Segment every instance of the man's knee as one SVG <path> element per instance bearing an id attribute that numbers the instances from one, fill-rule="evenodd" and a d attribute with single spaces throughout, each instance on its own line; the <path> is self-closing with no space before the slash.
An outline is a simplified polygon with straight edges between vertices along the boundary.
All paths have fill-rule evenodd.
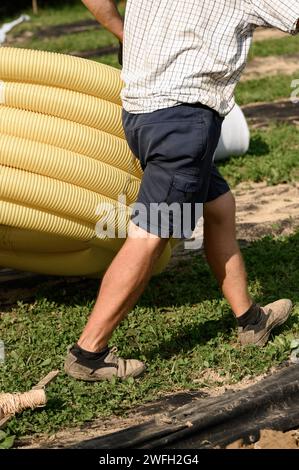
<path id="1" fill-rule="evenodd" d="M 165 238 L 158 237 L 158 236 L 146 231 L 142 228 L 137 226 L 131 221 L 129 225 L 127 243 L 135 246 L 137 250 L 143 250 L 148 252 L 151 256 L 155 257 L 159 257 L 167 244 L 169 239 Z"/>

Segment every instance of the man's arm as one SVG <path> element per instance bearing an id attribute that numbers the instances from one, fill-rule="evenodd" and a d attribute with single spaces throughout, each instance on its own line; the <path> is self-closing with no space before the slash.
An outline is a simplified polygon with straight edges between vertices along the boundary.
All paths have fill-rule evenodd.
<path id="1" fill-rule="evenodd" d="M 123 40 L 123 21 L 118 11 L 114 0 L 81 0 L 95 17 L 98 22 L 104 27 L 112 33 L 122 42 Z"/>

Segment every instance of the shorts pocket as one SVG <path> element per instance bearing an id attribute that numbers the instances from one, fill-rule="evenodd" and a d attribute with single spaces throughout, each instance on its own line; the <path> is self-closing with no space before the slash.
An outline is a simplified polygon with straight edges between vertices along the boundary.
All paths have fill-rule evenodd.
<path id="1" fill-rule="evenodd" d="M 194 202 L 200 190 L 201 182 L 199 176 L 190 175 L 184 174 L 175 174 L 173 177 L 169 192 L 166 200 L 167 204 L 171 204 L 175 202 L 180 203 Z"/>

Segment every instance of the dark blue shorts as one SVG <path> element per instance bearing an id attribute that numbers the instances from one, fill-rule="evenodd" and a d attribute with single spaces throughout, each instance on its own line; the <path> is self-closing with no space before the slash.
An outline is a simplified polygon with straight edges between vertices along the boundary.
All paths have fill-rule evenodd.
<path id="1" fill-rule="evenodd" d="M 229 186 L 220 174 L 213 162 L 213 157 L 220 137 L 223 118 L 215 111 L 197 102 L 196 104 L 186 104 L 142 114 L 134 114 L 123 111 L 123 126 L 128 144 L 135 156 L 139 159 L 144 172 L 137 200 L 134 206 L 132 214 L 132 221 L 138 226 L 149 232 L 162 237 L 188 238 L 202 214 L 203 203 L 213 200 L 230 190 Z"/>

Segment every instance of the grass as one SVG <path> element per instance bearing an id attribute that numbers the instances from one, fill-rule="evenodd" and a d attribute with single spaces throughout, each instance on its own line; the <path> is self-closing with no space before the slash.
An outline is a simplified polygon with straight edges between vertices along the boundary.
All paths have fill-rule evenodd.
<path id="1" fill-rule="evenodd" d="M 63 427 L 81 424 L 97 416 L 107 417 L 113 414 L 123 414 L 139 404 L 153 400 L 161 393 L 183 389 L 197 389 L 208 384 L 202 376 L 205 368 L 211 368 L 231 383 L 237 382 L 246 376 L 261 373 L 287 359 L 292 339 L 299 335 L 299 302 L 292 317 L 263 350 L 251 346 L 242 349 L 236 342 L 235 323 L 227 305 L 222 299 L 215 282 L 204 261 L 199 255 L 193 254 L 190 261 L 153 279 L 137 306 L 114 335 L 112 343 L 117 345 L 121 354 L 127 357 L 137 357 L 147 362 L 147 372 L 142 379 L 120 382 L 87 384 L 70 379 L 62 373 L 48 389 L 49 402 L 45 409 L 24 412 L 9 422 L 8 428 L 11 433 L 19 436 L 27 434 L 45 432 L 51 433 Z M 92 305 L 97 289 L 97 281 L 86 281 L 79 285 L 66 285 L 64 289 L 40 289 L 33 303 L 20 303 L 11 312 L 2 314 L 0 334 L 6 345 L 6 363 L 2 368 L 0 380 L 2 391 L 23 391 L 29 388 L 51 369 L 62 368 L 67 346 L 77 340 Z M 267 238 L 253 244 L 244 251 L 249 273 L 250 290 L 257 300 L 264 303 L 280 296 L 289 296 L 298 302 L 299 252 L 299 234 L 288 238 Z"/>
<path id="2" fill-rule="evenodd" d="M 281 56 L 282 55 L 299 54 L 299 36 L 286 35 L 288 36 L 278 39 L 271 39 L 260 41 L 255 41 L 252 46 L 250 53 L 250 59 L 257 57 L 265 57 L 275 55 Z"/>
<path id="3" fill-rule="evenodd" d="M 103 28 L 99 28 L 94 30 L 79 33 L 69 34 L 51 38 L 51 41 L 47 38 L 33 38 L 28 41 L 16 44 L 17 47 L 21 47 L 33 49 L 42 50 L 53 52 L 68 53 L 74 51 L 82 51 L 91 50 L 102 47 L 119 44 L 117 40 L 113 35 Z"/>
<path id="4" fill-rule="evenodd" d="M 56 37 L 40 37 L 38 33 L 41 29 L 70 24 L 81 21 L 92 19 L 94 18 L 80 0 L 78 3 L 71 6 L 66 5 L 61 7 L 40 9 L 38 16 L 34 16 L 30 10 L 26 12 L 31 18 L 30 22 L 23 23 L 17 27 L 10 33 L 10 37 L 16 39 L 16 42 L 11 44 L 15 47 L 42 50 L 53 52 L 67 53 L 74 52 L 82 52 L 108 46 L 118 45 L 118 41 L 113 35 L 103 28 L 95 26 L 86 27 L 85 32 L 62 34 Z M 117 58 L 117 54 L 108 54 L 99 58 L 97 57 L 92 59 L 115 67 L 120 68 Z M 17 38 L 25 32 L 33 34 L 29 37 L 23 37 L 21 42 Z M 124 13 L 124 4 L 120 1 L 119 6 L 120 13 Z M 5 21 L 11 20 L 7 18 Z"/>
<path id="5" fill-rule="evenodd" d="M 250 181 L 257 182 L 264 181 L 272 185 L 294 181 L 298 180 L 299 174 L 299 161 L 298 157 L 299 145 L 299 136 L 298 129 L 294 126 L 284 124 L 280 125 L 272 125 L 269 129 L 252 131 L 250 148 L 248 153 L 241 157 L 235 157 L 219 165 L 222 174 L 229 182 L 233 186 L 243 181 Z"/>
<path id="6" fill-rule="evenodd" d="M 270 76 L 258 79 L 241 82 L 237 85 L 235 96 L 239 105 L 245 105 L 250 103 L 272 101 L 284 98 L 290 98 L 291 94 L 294 90 L 291 86 L 292 80 L 299 80 L 299 65 L 298 67 L 298 72 L 292 75 L 280 75 Z"/>
<path id="7" fill-rule="evenodd" d="M 71 6 L 66 4 L 54 7 L 39 8 L 39 12 L 37 16 L 33 14 L 31 9 L 23 10 L 21 14 L 26 14 L 30 17 L 30 21 L 23 23 L 15 28 L 11 34 L 14 36 L 26 31 L 30 31 L 34 32 L 43 27 L 56 26 L 62 24 L 70 24 L 76 22 L 90 19 L 94 19 L 88 9 L 86 9 L 80 0 L 78 3 Z M 1 18 L 1 24 L 16 19 L 17 15 L 12 16 L 14 17 Z"/>
<path id="8" fill-rule="evenodd" d="M 30 16 L 30 22 L 24 23 L 20 25 L 14 30 L 14 34 L 24 31 L 35 31 L 41 27 L 57 26 L 63 24 L 69 24 L 90 19 L 94 19 L 93 15 L 89 11 L 83 4 L 81 0 L 77 0 L 77 3 L 73 2 L 70 6 L 61 1 L 61 5 L 42 7 L 39 8 L 38 15 L 34 15 L 30 8 L 21 12 Z M 12 17 L 1 19 L 1 22 L 11 21 L 11 20 L 15 19 L 16 15 Z M 123 4 L 120 5 L 120 10 L 123 10 Z"/>
<path id="9" fill-rule="evenodd" d="M 116 68 L 120 69 L 121 67 L 118 61 L 118 55 L 116 54 L 106 54 L 108 55 L 103 55 L 105 56 L 91 58 L 91 59 L 104 64 L 109 65 Z"/>

